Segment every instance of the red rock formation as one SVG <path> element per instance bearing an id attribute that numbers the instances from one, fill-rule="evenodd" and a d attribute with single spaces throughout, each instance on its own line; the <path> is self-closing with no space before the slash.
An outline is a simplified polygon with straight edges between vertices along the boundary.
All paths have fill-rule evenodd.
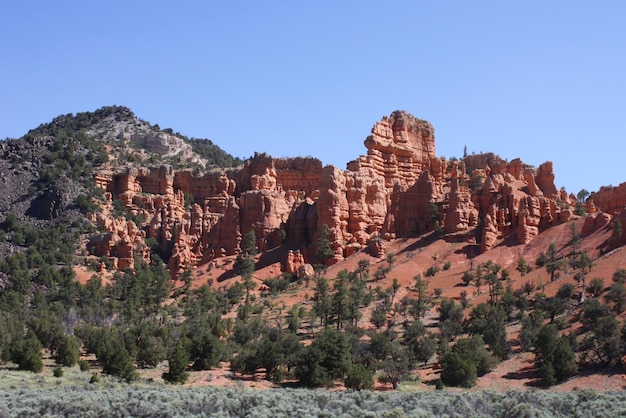
<path id="1" fill-rule="evenodd" d="M 382 178 L 376 175 L 372 169 L 367 169 L 359 172 L 345 172 L 346 186 L 346 199 L 348 203 L 348 223 L 346 228 L 349 235 L 345 236 L 355 250 L 367 244 L 372 234 L 377 233 L 382 229 L 386 216 L 388 204 L 388 193 Z"/>
<path id="2" fill-rule="evenodd" d="M 223 195 L 234 195 L 236 187 L 236 182 L 232 179 L 224 172 L 211 172 L 201 175 L 190 170 L 183 170 L 174 173 L 173 188 L 176 190 L 181 190 L 193 196 L 196 203 L 202 203 L 205 198 Z"/>
<path id="3" fill-rule="evenodd" d="M 507 172 L 516 180 L 524 180 L 525 171 L 527 171 L 528 167 L 524 165 L 520 158 L 516 158 L 509 163 Z"/>
<path id="4" fill-rule="evenodd" d="M 323 168 L 321 160 L 309 157 L 305 158 L 298 157 L 296 158 L 282 158 L 273 160 L 276 172 L 277 187 L 286 191 L 297 191 L 299 196 L 308 196 L 315 191 L 319 189 L 320 176 Z"/>
<path id="5" fill-rule="evenodd" d="M 606 212 L 610 214 L 616 214 L 621 212 L 626 204 L 626 182 L 625 182 L 616 187 L 610 186 L 602 187 L 599 191 L 592 193 L 587 200 L 587 206 L 592 205 L 597 210 Z"/>
<path id="6" fill-rule="evenodd" d="M 499 156 L 493 153 L 489 152 L 490 153 L 484 153 L 467 155 L 463 159 L 468 171 L 471 172 L 477 169 L 483 169 L 486 167 L 494 168 L 495 173 L 501 172 L 497 169 L 503 165 L 506 167 L 506 162 Z"/>
<path id="7" fill-rule="evenodd" d="M 360 171 L 366 168 L 371 168 L 380 176 L 384 178 L 386 187 L 391 190 L 398 181 L 410 187 L 424 170 L 431 170 L 433 161 L 440 161 L 435 154 L 434 129 L 429 122 L 419 119 L 403 111 L 395 111 L 389 117 L 385 117 L 372 128 L 371 135 L 366 138 L 365 145 L 368 150 L 367 156 L 362 156 L 348 164 L 348 171 Z"/>
<path id="8" fill-rule="evenodd" d="M 477 226 L 479 219 L 479 214 L 472 202 L 470 193 L 468 187 L 459 184 L 459 179 L 455 173 L 450 183 L 450 190 L 448 204 L 448 208 L 444 224 L 444 230 L 448 233 L 454 233 L 466 231 Z"/>
<path id="9" fill-rule="evenodd" d="M 284 272 L 292 274 L 296 274 L 300 268 L 306 264 L 304 256 L 300 251 L 289 251 L 287 257 L 284 268 Z"/>
<path id="10" fill-rule="evenodd" d="M 240 231 L 245 235 L 249 230 L 254 230 L 257 238 L 257 247 L 261 252 L 278 246 L 282 243 L 282 231 L 288 219 L 293 205 L 293 201 L 290 195 L 285 196 L 284 192 L 265 190 L 252 190 L 241 194 L 239 199 L 240 211 Z"/>
<path id="11" fill-rule="evenodd" d="M 312 158 L 275 159 L 265 154 L 257 154 L 240 168 L 204 173 L 188 170 L 175 171 L 169 166 L 146 168 L 127 168 L 120 172 L 100 171 L 94 175 L 96 185 L 122 201 L 130 212 L 146 217 L 145 236 L 155 239 L 175 278 L 187 266 L 209 261 L 217 257 L 237 254 L 242 236 L 250 230 L 255 230 L 259 250 L 264 251 L 284 243 L 301 250 L 298 260 L 286 260 L 285 269 L 290 272 L 299 271 L 313 255 L 322 225 L 329 225 L 329 238 L 334 253 L 331 264 L 367 247 L 375 255 L 385 255 L 384 239 L 413 236 L 440 226 L 446 234 L 467 234 L 468 239 L 480 239 L 483 250 L 489 249 L 508 236 L 513 236 L 525 244 L 543 229 L 569 218 L 572 198 L 555 187 L 552 163 L 543 163 L 537 171 L 516 159 L 508 163 L 494 154 L 471 155 L 459 162 L 438 158 L 435 153 L 434 130 L 431 124 L 398 110 L 375 124 L 365 142 L 368 154 L 349 163 L 346 171 L 331 166 L 323 167 L 319 160 Z M 141 228 L 128 226 L 123 233 L 119 231 L 93 241 L 98 253 L 121 257 L 128 263 L 134 253 L 145 251 Z M 603 190 L 592 196 L 601 210 L 606 206 L 618 211 L 620 192 Z M 626 184 L 622 205 L 626 204 Z"/>
<path id="12" fill-rule="evenodd" d="M 300 266 L 297 272 L 297 276 L 299 279 L 303 279 L 308 280 L 314 277 L 315 273 L 315 271 L 312 265 L 310 264 L 305 264 L 301 266 Z"/>
<path id="13" fill-rule="evenodd" d="M 371 255 L 375 257 L 383 258 L 385 256 L 386 252 L 386 246 L 384 241 L 378 237 L 373 237 L 375 238 L 371 240 L 369 244 L 369 250 Z"/>
<path id="14" fill-rule="evenodd" d="M 304 199 L 298 199 L 294 202 L 292 210 L 285 226 L 287 232 L 286 241 L 292 245 L 299 246 L 301 245 L 305 247 L 313 242 L 313 235 L 317 230 L 317 206 L 314 200 L 309 197 Z"/>
<path id="15" fill-rule="evenodd" d="M 203 222 L 202 245 L 204 249 L 204 260 L 210 260 L 219 256 L 236 254 L 239 250 L 239 245 L 241 241 L 240 222 L 240 210 L 235 198 L 232 196 L 219 196 L 205 199 L 203 211 Z"/>
<path id="16" fill-rule="evenodd" d="M 524 174 L 524 178 L 527 184 L 527 191 L 530 196 L 533 197 L 543 196 L 543 193 L 538 186 L 535 181 L 535 177 L 533 173 L 531 172 L 527 172 Z"/>
<path id="17" fill-rule="evenodd" d="M 157 167 L 146 168 L 128 167 L 123 171 L 115 174 L 105 171 L 95 174 L 94 179 L 97 179 L 96 185 L 115 195 L 118 195 L 126 192 L 141 193 L 148 193 L 166 195 L 173 195 L 173 182 L 174 176 L 172 167 L 167 165 L 162 165 Z"/>
<path id="18" fill-rule="evenodd" d="M 594 213 L 598 211 L 598 209 L 595 204 L 593 200 L 594 199 L 587 199 L 585 203 L 585 209 L 588 214 L 590 214 Z"/>
<path id="19" fill-rule="evenodd" d="M 315 237 L 316 243 L 320 238 L 319 234 L 322 225 L 326 224 L 329 228 L 329 234 L 328 238 L 335 255 L 329 262 L 331 264 L 343 259 L 343 241 L 349 237 L 347 229 L 349 214 L 349 207 L 346 195 L 347 190 L 346 185 L 346 179 L 344 173 L 340 170 L 333 166 L 328 166 L 323 169 L 320 181 L 320 194 L 316 202 L 318 227 Z"/>
<path id="20" fill-rule="evenodd" d="M 134 266 L 134 254 L 138 254 L 143 257 L 146 261 L 149 261 L 150 250 L 145 245 L 144 239 L 146 234 L 138 228 L 134 223 L 123 218 L 115 218 L 101 214 L 96 217 L 96 221 L 102 229 L 107 232 L 91 237 L 88 247 L 93 255 L 111 258 L 115 268 L 123 271 Z"/>
<path id="21" fill-rule="evenodd" d="M 543 164 L 542 174 L 536 176 L 532 170 L 525 166 L 518 160 L 514 160 L 512 166 L 497 162 L 497 173 L 489 167 L 484 169 L 485 181 L 481 188 L 473 193 L 472 199 L 481 217 L 483 226 L 481 247 L 483 251 L 490 249 L 501 239 L 514 233 L 519 243 L 527 243 L 539 234 L 540 230 L 568 220 L 571 214 L 566 203 L 558 204 L 561 194 L 556 193 L 556 187 L 550 181 L 553 176 L 551 163 Z M 545 193 L 552 193 L 552 197 L 547 197 Z M 542 187 L 536 183 L 538 177 Z"/>
<path id="22" fill-rule="evenodd" d="M 522 199 L 519 212 L 518 213 L 518 227 L 517 238 L 519 243 L 528 243 L 539 234 L 539 227 L 541 218 L 540 207 L 538 200 L 531 196 Z"/>
<path id="23" fill-rule="evenodd" d="M 602 229 L 608 227 L 613 228 L 612 222 L 613 218 L 610 214 L 602 212 L 594 212 L 596 213 L 591 213 L 586 217 L 581 230 L 581 236 L 586 236 L 594 232 Z"/>
<path id="24" fill-rule="evenodd" d="M 537 171 L 535 181 L 545 196 L 551 198 L 555 199 L 559 197 L 558 191 L 554 183 L 555 176 L 553 172 L 553 164 L 550 160 L 540 165 Z"/>
<path id="25" fill-rule="evenodd" d="M 498 223 L 498 213 L 497 206 L 492 205 L 483 219 L 484 224 L 481 242 L 481 252 L 484 252 L 491 248 L 495 246 L 499 237 L 497 225 Z"/>
<path id="26" fill-rule="evenodd" d="M 406 237 L 432 229 L 434 225 L 432 217 L 431 208 L 430 204 L 434 202 L 436 186 L 435 181 L 428 171 L 423 171 L 417 183 L 416 181 L 411 187 L 405 188 L 399 183 L 395 188 L 385 224 L 385 232 L 394 237 Z"/>

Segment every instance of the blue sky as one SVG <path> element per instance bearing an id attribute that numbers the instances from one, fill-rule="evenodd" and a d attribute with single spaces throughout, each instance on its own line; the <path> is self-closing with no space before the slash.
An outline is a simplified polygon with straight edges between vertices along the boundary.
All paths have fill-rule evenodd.
<path id="1" fill-rule="evenodd" d="M 0 1 L 0 138 L 17 137 L 58 115 L 93 110 L 106 105 L 127 105 L 141 118 L 190 136 L 208 138 L 235 156 L 248 157 L 258 150 L 278 157 L 310 155 L 340 167 L 365 152 L 363 142 L 376 120 L 400 108 L 435 125 L 437 155 L 461 157 L 465 145 L 470 153 L 492 151 L 510 160 L 518 157 L 535 167 L 547 160 L 553 160 L 557 185 L 573 192 L 626 181 L 626 171 L 623 167 L 626 133 L 626 2 L 620 1 L 393 1 L 117 1 L 6 1 Z"/>

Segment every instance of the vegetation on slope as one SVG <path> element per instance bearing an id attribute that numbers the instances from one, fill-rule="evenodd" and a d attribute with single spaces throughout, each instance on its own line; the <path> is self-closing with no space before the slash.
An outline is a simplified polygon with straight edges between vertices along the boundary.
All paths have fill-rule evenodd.
<path id="1" fill-rule="evenodd" d="M 37 373 L 43 369 L 43 354 L 48 352 L 59 366 L 73 367 L 83 355 L 95 356 L 97 370 L 129 382 L 139 379 L 138 369 L 151 369 L 167 361 L 168 369 L 161 377 L 172 384 L 184 383 L 192 370 L 206 370 L 228 364 L 235 379 L 263 378 L 278 384 L 330 388 L 340 383 L 353 390 L 371 389 L 377 382 L 397 389 L 402 382 L 416 379 L 416 370 L 427 365 L 439 371 L 438 389 L 447 386 L 473 387 L 478 379 L 514 353 L 509 331 L 514 324 L 521 327 L 519 339 L 521 350 L 533 351 L 535 384 L 549 386 L 562 382 L 581 370 L 614 367 L 626 352 L 626 334 L 620 315 L 626 307 L 625 273 L 618 269 L 609 288 L 600 277 L 586 280 L 594 265 L 582 249 L 578 232 L 572 227 L 570 244 L 563 250 L 551 244 L 535 261 L 535 268 L 545 268 L 551 282 L 563 283 L 555 294 L 546 293 L 544 284 L 528 282 L 516 287 L 508 269 L 493 261 L 483 261 L 459 275 L 458 286 L 465 288 L 460 298 L 452 298 L 433 286 L 438 275 L 452 268 L 450 263 L 436 263 L 417 273 L 406 290 L 391 276 L 396 258 L 392 253 L 374 269 L 365 259 L 353 270 L 344 269 L 329 277 L 326 262 L 332 254 L 325 227 L 317 244 L 316 277 L 309 281 L 283 274 L 266 280 L 267 292 L 257 296 L 252 278 L 256 252 L 254 232 L 249 232 L 234 265 L 243 280 L 225 286 L 193 286 L 191 270 L 180 275 L 184 285 L 174 289 L 164 262 L 154 253 L 150 263 L 138 257 L 131 270 L 101 273 L 99 265 L 92 265 L 94 276 L 84 284 L 77 283 L 72 266 L 82 259 L 78 242 L 81 234 L 95 231 L 79 214 L 92 212 L 101 201 L 91 179 L 90 167 L 107 163 L 108 157 L 92 126 L 105 120 L 142 125 L 127 108 L 112 107 L 95 112 L 60 117 L 7 146 L 3 164 L 32 173 L 32 187 L 21 191 L 30 210 L 6 214 L 0 226 L 0 246 L 6 255 L 0 263 L 0 360 Z M 307 303 L 285 306 L 276 302 L 283 292 L 307 292 Z M 40 205 L 53 192 L 67 202 L 60 207 Z M 516 263 L 522 277 L 532 268 L 522 257 Z M 139 157 L 127 148 L 119 148 L 128 163 Z M 115 214 L 134 219 L 123 207 L 111 207 Z M 222 157 L 206 142 L 206 156 Z M 221 164 L 237 162 L 226 157 Z"/>

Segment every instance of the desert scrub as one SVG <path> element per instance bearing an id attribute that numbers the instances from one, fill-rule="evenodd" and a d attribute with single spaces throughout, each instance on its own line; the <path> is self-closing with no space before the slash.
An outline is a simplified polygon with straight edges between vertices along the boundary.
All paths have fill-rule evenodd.
<path id="1" fill-rule="evenodd" d="M 497 392 L 490 391 L 464 392 L 434 391 L 413 393 L 356 391 L 331 392 L 316 390 L 293 389 L 257 390 L 234 388 L 211 388 L 171 389 L 161 386 L 146 388 L 123 384 L 117 388 L 87 389 L 82 388 L 48 389 L 10 389 L 0 390 L 0 414 L 4 416 L 126 416 L 147 417 L 202 416 L 233 417 L 237 416 L 310 417 L 324 416 L 351 417 L 405 416 L 410 417 L 448 416 L 475 417 L 513 417 L 532 416 L 541 417 L 574 416 L 614 417 L 626 415 L 626 394 L 622 392 L 598 392 L 583 390 L 560 393 L 533 390 Z"/>

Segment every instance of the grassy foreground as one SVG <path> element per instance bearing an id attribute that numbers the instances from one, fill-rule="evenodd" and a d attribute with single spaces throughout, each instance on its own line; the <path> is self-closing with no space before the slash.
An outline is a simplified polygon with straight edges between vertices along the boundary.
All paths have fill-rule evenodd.
<path id="1" fill-rule="evenodd" d="M 577 390 L 567 393 L 534 390 L 497 392 L 487 391 L 375 392 L 332 392 L 324 390 L 289 389 L 257 390 L 252 389 L 207 387 L 201 388 L 186 388 L 145 381 L 129 385 L 103 375 L 98 383 L 90 383 L 92 372 L 80 372 L 77 367 L 64 369 L 63 377 L 54 377 L 50 372 L 42 374 L 27 373 L 9 369 L 0 370 L 0 417 L 51 417 L 64 416 L 97 417 L 178 417 L 189 416 L 212 417 L 423 417 L 439 416 L 452 417 L 609 417 L 626 416 L 626 392 L 597 392 L 586 390 Z"/>

